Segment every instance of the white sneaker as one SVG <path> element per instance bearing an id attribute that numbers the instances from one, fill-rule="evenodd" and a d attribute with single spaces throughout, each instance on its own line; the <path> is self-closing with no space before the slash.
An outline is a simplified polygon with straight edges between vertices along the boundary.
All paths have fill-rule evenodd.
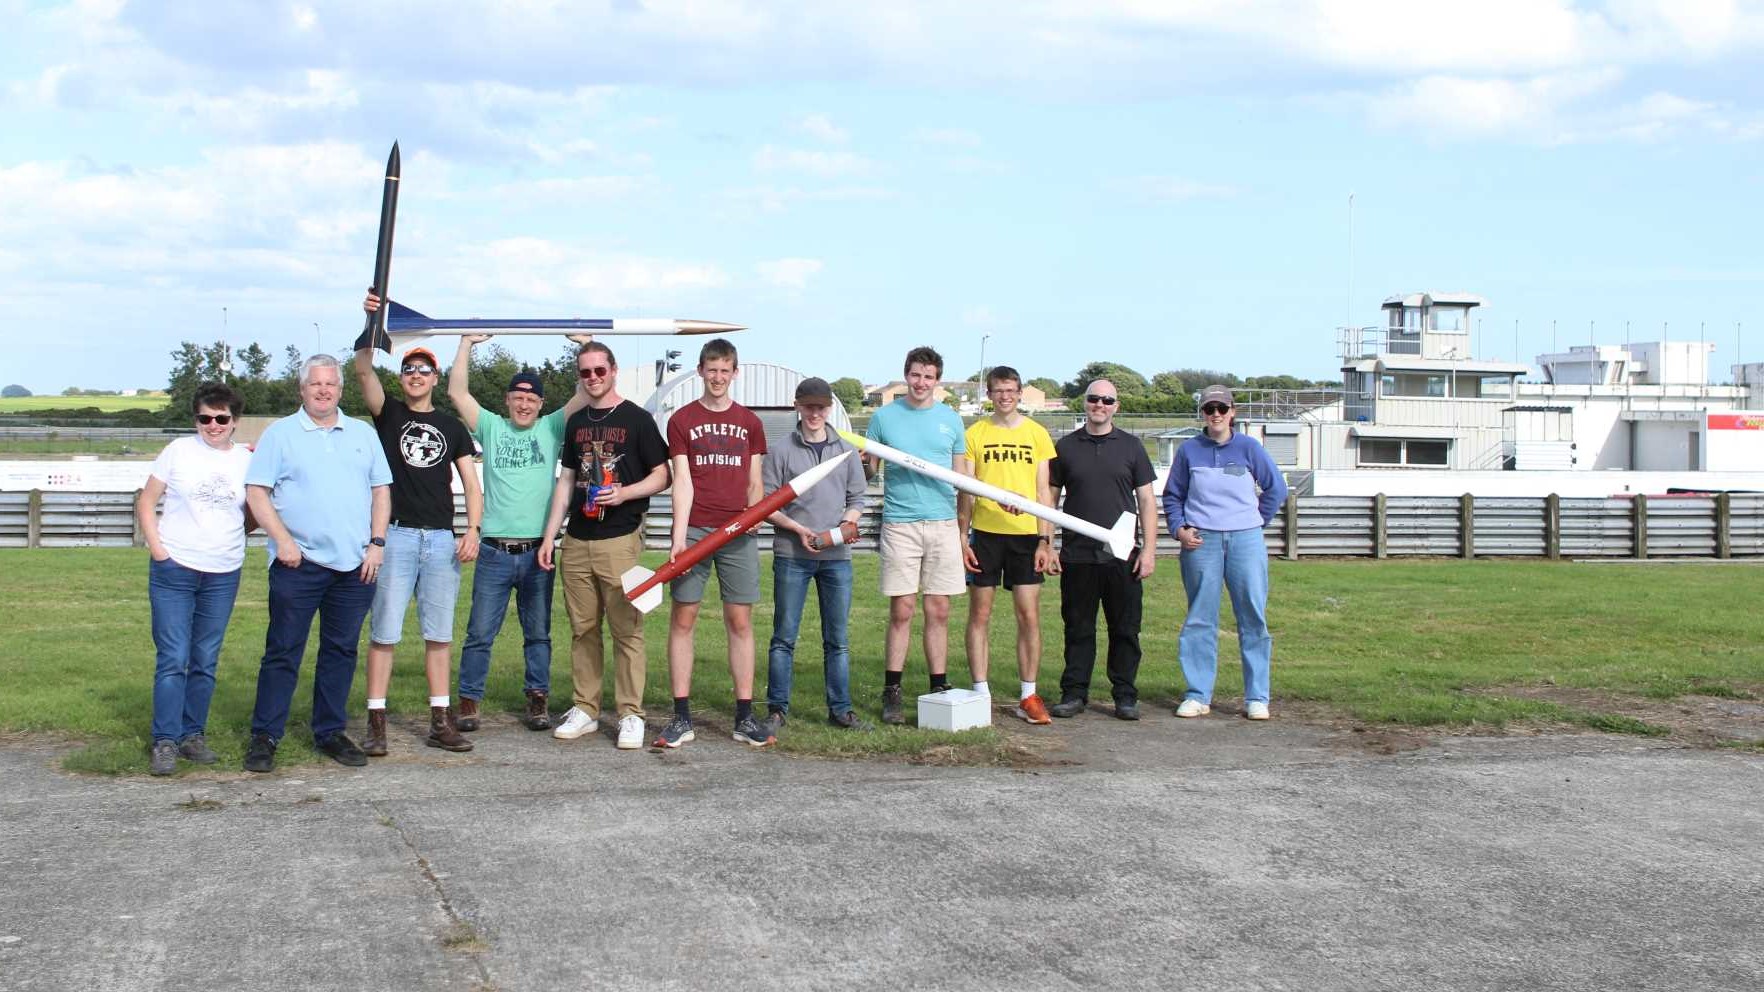
<path id="1" fill-rule="evenodd" d="M 571 707 L 566 713 L 561 723 L 553 732 L 554 739 L 573 740 L 598 730 L 598 720 L 577 707 Z"/>
<path id="2" fill-rule="evenodd" d="M 630 714 L 620 719 L 616 747 L 625 750 L 639 749 L 644 745 L 645 723 L 643 718 L 634 714 Z"/>
<path id="3" fill-rule="evenodd" d="M 1261 701 L 1253 701 L 1246 704 L 1246 717 L 1250 720 L 1264 721 L 1271 719 L 1268 703 Z"/>
<path id="4" fill-rule="evenodd" d="M 1210 706 L 1195 699 L 1190 698 L 1183 700 L 1176 710 L 1176 717 L 1191 718 L 1207 715 L 1210 711 Z"/>

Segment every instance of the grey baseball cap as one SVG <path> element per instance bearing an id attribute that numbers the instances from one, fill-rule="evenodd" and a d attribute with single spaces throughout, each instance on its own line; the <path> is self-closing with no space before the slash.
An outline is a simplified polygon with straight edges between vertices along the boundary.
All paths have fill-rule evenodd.
<path id="1" fill-rule="evenodd" d="M 1235 406 L 1232 392 L 1222 384 L 1214 384 L 1205 387 L 1201 392 L 1199 399 L 1198 406 L 1203 407 L 1210 403 L 1221 403 L 1229 407 Z"/>

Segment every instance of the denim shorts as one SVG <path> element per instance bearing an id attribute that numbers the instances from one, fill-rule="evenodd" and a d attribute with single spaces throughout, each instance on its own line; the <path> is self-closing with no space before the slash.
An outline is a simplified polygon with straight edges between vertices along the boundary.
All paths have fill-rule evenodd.
<path id="1" fill-rule="evenodd" d="M 733 605 L 750 605 L 760 601 L 760 582 L 758 541 L 755 534 L 748 532 L 733 539 L 673 581 L 670 586 L 672 601 L 682 603 L 699 603 L 703 599 L 709 579 L 711 567 L 715 562 L 721 602 Z M 711 532 L 712 528 L 689 527 L 687 534 L 688 547 Z"/>
<path id="2" fill-rule="evenodd" d="M 454 615 L 462 570 L 455 555 L 455 538 L 451 530 L 406 528 L 393 524 L 388 531 L 383 563 L 378 574 L 370 622 L 370 639 L 378 645 L 398 644 L 403 628 L 406 608 L 414 592 L 418 605 L 418 617 L 424 640 L 448 644 L 453 639 Z"/>

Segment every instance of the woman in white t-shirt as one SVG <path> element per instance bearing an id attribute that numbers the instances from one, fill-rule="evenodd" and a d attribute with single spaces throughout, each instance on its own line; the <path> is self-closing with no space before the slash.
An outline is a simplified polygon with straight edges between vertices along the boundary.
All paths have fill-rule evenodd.
<path id="1" fill-rule="evenodd" d="M 197 435 L 173 440 L 154 461 L 135 510 L 150 555 L 148 588 L 157 656 L 153 690 L 151 774 L 172 775 L 179 757 L 201 764 L 213 763 L 217 757 L 205 742 L 205 728 L 220 651 L 238 587 L 250 522 L 245 501 L 245 477 L 251 454 L 245 446 L 232 443 L 242 405 L 239 395 L 225 385 L 209 382 L 199 386 L 193 403 Z M 164 514 L 156 518 L 155 508 L 164 496 Z"/>

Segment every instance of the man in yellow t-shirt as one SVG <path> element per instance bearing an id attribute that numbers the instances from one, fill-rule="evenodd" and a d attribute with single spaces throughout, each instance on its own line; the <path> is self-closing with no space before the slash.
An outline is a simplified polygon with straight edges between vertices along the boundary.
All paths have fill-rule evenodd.
<path id="1" fill-rule="evenodd" d="M 1017 624 L 1017 656 L 1020 685 L 1016 716 L 1039 726 L 1052 722 L 1036 687 L 1040 661 L 1039 592 L 1052 556 L 1052 524 L 985 498 L 977 498 L 964 493 L 959 496 L 957 512 L 960 532 L 972 534 L 962 552 L 972 585 L 966 637 L 967 652 L 975 690 L 989 695 L 989 625 L 995 590 L 1001 584 L 1012 592 Z M 1048 431 L 1019 412 L 1020 374 L 1006 365 L 989 369 L 986 388 L 994 409 L 990 416 L 973 424 L 966 432 L 967 454 L 977 479 L 1052 506 L 1048 465 L 1056 455 Z"/>

